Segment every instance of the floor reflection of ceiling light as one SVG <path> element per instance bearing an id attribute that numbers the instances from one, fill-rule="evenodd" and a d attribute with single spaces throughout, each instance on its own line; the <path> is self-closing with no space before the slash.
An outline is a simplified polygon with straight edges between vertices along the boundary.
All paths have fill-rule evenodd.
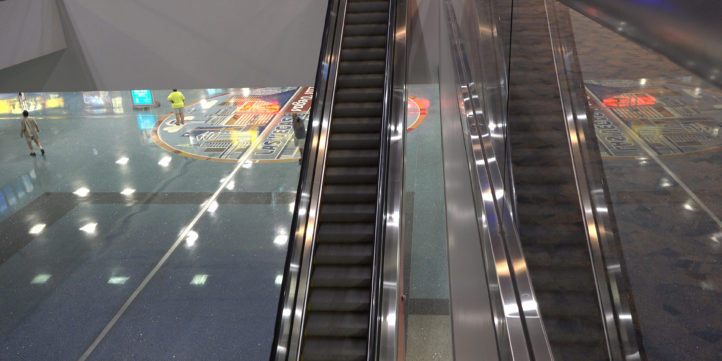
<path id="1" fill-rule="evenodd" d="M 640 80 L 640 85 L 645 85 L 647 83 L 647 79 L 643 78 L 641 79 Z"/>
<path id="2" fill-rule="evenodd" d="M 193 247 L 196 243 L 196 242 L 199 237 L 198 233 L 196 231 L 190 230 L 192 231 L 189 231 L 186 237 L 185 244 L 186 242 L 186 247 L 189 248 Z"/>
<path id="3" fill-rule="evenodd" d="M 290 203 L 289 206 L 289 212 L 292 212 L 290 213 L 294 212 L 295 207 L 295 203 Z"/>
<path id="4" fill-rule="evenodd" d="M 47 274 L 39 274 L 35 276 L 31 282 L 31 284 L 43 284 L 47 282 L 52 276 L 53 275 Z"/>
<path id="5" fill-rule="evenodd" d="M 95 233 L 96 232 L 97 224 L 96 222 L 91 222 L 78 229 L 86 233 L 91 234 Z"/>
<path id="6" fill-rule="evenodd" d="M 90 190 L 89 189 L 85 187 L 80 187 L 82 188 L 79 188 L 73 192 L 76 195 L 80 197 L 84 197 L 88 195 L 90 192 Z"/>
<path id="7" fill-rule="evenodd" d="M 129 188 L 124 188 L 120 193 L 125 196 L 129 196 L 132 195 L 135 191 L 135 189 Z"/>
<path id="8" fill-rule="evenodd" d="M 206 283 L 208 276 L 207 274 L 197 274 L 196 273 L 190 282 L 190 285 L 198 286 L 202 286 Z"/>
<path id="9" fill-rule="evenodd" d="M 118 276 L 116 277 L 111 277 L 107 282 L 108 284 L 121 285 L 125 284 L 129 278 L 130 277 L 124 276 Z"/>
<path id="10" fill-rule="evenodd" d="M 213 213 L 218 209 L 219 205 L 215 200 L 209 205 L 208 210 L 209 213 Z"/>
<path id="11" fill-rule="evenodd" d="M 251 161 L 247 161 L 243 163 L 242 167 L 247 169 L 252 167 L 253 163 Z"/>
<path id="12" fill-rule="evenodd" d="M 235 181 L 233 180 L 229 182 L 226 186 L 227 189 L 230 190 L 234 190 L 235 186 Z"/>
<path id="13" fill-rule="evenodd" d="M 172 159 L 172 158 L 168 156 L 164 156 L 158 163 L 158 164 L 164 167 L 168 167 Z"/>
<path id="14" fill-rule="evenodd" d="M 289 236 L 281 234 L 281 235 L 276 236 L 274 240 L 274 244 L 281 246 L 287 244 Z"/>
<path id="15" fill-rule="evenodd" d="M 124 156 L 124 157 L 119 158 L 115 163 L 121 165 L 126 165 L 128 163 L 129 159 L 129 158 Z"/>
<path id="16" fill-rule="evenodd" d="M 690 200 L 683 204 L 683 208 L 690 211 L 694 211 L 695 209 L 694 205 L 695 205 L 694 201 Z"/>
<path id="17" fill-rule="evenodd" d="M 280 274 L 276 276 L 275 280 L 275 284 L 279 286 L 282 285 L 283 277 L 284 276 Z"/>
<path id="18" fill-rule="evenodd" d="M 30 234 L 34 234 L 36 235 L 42 233 L 46 226 L 46 224 L 34 224 L 29 231 Z"/>
<path id="19" fill-rule="evenodd" d="M 660 186 L 664 188 L 670 187 L 672 186 L 672 182 L 669 179 L 665 178 L 661 178 L 660 182 Z"/>

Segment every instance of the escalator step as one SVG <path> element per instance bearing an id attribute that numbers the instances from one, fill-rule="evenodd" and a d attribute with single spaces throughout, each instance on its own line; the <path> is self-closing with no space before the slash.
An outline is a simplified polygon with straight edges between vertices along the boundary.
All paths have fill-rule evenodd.
<path id="1" fill-rule="evenodd" d="M 548 148 L 544 147 L 527 147 L 523 144 L 513 144 L 514 150 L 514 162 L 518 164 L 534 164 L 545 167 L 550 166 L 570 166 L 570 161 L 567 157 L 558 155 L 558 150 L 551 145 Z"/>
<path id="2" fill-rule="evenodd" d="M 379 160 L 379 150 L 357 150 L 353 151 L 349 150 L 329 150 L 327 157 L 327 164 L 331 166 L 350 166 L 354 165 L 363 166 L 368 166 L 377 165 Z"/>
<path id="3" fill-rule="evenodd" d="M 519 144 L 534 148 L 545 145 L 553 146 L 557 146 L 560 144 L 567 145 L 567 138 L 560 131 L 551 131 L 543 131 L 520 133 L 515 133 L 510 135 L 510 139 L 513 145 Z M 565 156 L 567 154 L 556 155 L 560 157 Z"/>
<path id="4" fill-rule="evenodd" d="M 345 89 L 338 89 L 336 92 L 334 97 L 336 102 L 382 102 L 384 93 L 383 89 L 377 88 L 347 88 Z M 381 62 L 381 63 L 383 67 L 383 62 Z"/>
<path id="5" fill-rule="evenodd" d="M 367 313 L 347 313 L 343 314 L 337 313 L 310 313 L 305 325 L 305 336 L 328 337 L 366 337 L 368 332 L 369 318 Z"/>
<path id="6" fill-rule="evenodd" d="M 377 117 L 358 118 L 354 117 L 347 118 L 341 117 L 336 117 L 332 119 L 331 130 L 345 133 L 358 132 L 379 132 L 381 129 L 381 119 Z"/>
<path id="7" fill-rule="evenodd" d="M 350 75 L 341 74 L 338 78 L 338 86 L 342 88 L 346 87 L 353 88 L 369 88 L 373 87 L 382 89 L 384 85 L 385 78 L 383 73 L 381 74 L 348 74 Z"/>
<path id="8" fill-rule="evenodd" d="M 603 344 L 604 338 L 597 328 L 597 325 L 591 325 L 583 319 L 568 319 L 546 318 L 545 323 L 556 331 L 548 335 L 550 343 L 569 344 L 577 344 L 594 345 Z"/>
<path id="9" fill-rule="evenodd" d="M 383 48 L 354 48 L 350 49 L 345 49 L 341 51 L 341 56 L 342 62 L 349 61 L 364 61 L 381 60 L 385 60 L 386 56 L 386 50 Z"/>
<path id="10" fill-rule="evenodd" d="M 356 167 L 330 166 L 325 170 L 325 178 L 324 180 L 326 184 L 373 184 L 375 185 L 378 180 L 378 167 Z"/>
<path id="11" fill-rule="evenodd" d="M 538 166 L 524 166 L 515 168 L 514 173 L 514 177 L 524 184 L 550 184 L 550 185 L 566 183 L 569 179 L 569 168 L 564 167 Z"/>
<path id="12" fill-rule="evenodd" d="M 321 222 L 374 222 L 376 216 L 375 214 L 376 206 L 374 202 L 369 204 L 322 204 L 320 210 L 320 218 Z"/>
<path id="13" fill-rule="evenodd" d="M 350 244 L 336 243 L 334 244 L 319 244 L 315 252 L 315 258 L 316 264 L 331 265 L 348 265 L 352 264 L 363 265 L 371 265 L 373 258 L 373 244 Z"/>
<path id="14" fill-rule="evenodd" d="M 314 312 L 318 311 L 333 312 L 364 311 L 368 312 L 370 300 L 370 292 L 368 288 L 354 289 L 315 288 L 314 287 L 311 291 L 308 303 L 308 310 Z"/>
<path id="15" fill-rule="evenodd" d="M 330 149 L 378 149 L 380 142 L 380 133 L 332 133 L 329 139 Z"/>
<path id="16" fill-rule="evenodd" d="M 304 341 L 303 352 L 303 361 L 366 361 L 367 343 L 366 338 L 309 338 Z"/>
<path id="17" fill-rule="evenodd" d="M 549 225 L 548 236 L 555 236 L 554 231 L 555 226 L 561 224 L 578 224 L 581 220 L 580 211 L 577 205 L 565 203 L 551 202 L 553 203 L 545 203 L 523 204 L 523 206 L 518 208 L 518 215 L 523 224 L 544 224 Z"/>
<path id="18" fill-rule="evenodd" d="M 528 246 L 524 248 L 524 254 L 528 265 L 535 266 L 541 266 L 550 269 L 583 268 L 588 267 L 590 263 L 588 252 L 586 248 L 573 246 L 571 247 L 534 247 Z"/>
<path id="19" fill-rule="evenodd" d="M 383 102 L 336 102 L 333 110 L 334 116 L 345 117 L 353 116 L 368 117 L 381 117 L 383 110 Z"/>
<path id="20" fill-rule="evenodd" d="M 347 13 L 366 12 L 379 12 L 388 11 L 389 7 L 388 1 L 350 1 L 347 6 Z"/>
<path id="21" fill-rule="evenodd" d="M 375 202 L 377 198 L 377 185 L 326 185 L 323 190 L 323 201 L 333 203 L 358 203 Z"/>
<path id="22" fill-rule="evenodd" d="M 349 288 L 370 287 L 371 283 L 372 270 L 370 265 L 352 266 L 332 266 L 315 264 L 313 268 L 313 273 L 311 279 L 311 287 L 338 288 Z"/>
<path id="23" fill-rule="evenodd" d="M 524 115 L 519 114 L 514 116 L 514 129 L 518 132 L 552 131 L 563 131 L 565 128 L 562 119 L 559 115 L 555 114 L 550 115 L 546 114 Z"/>
<path id="24" fill-rule="evenodd" d="M 352 243 L 373 242 L 375 230 L 374 224 L 370 223 L 359 223 L 355 224 L 343 223 L 329 223 L 325 222 L 320 224 L 316 236 L 316 241 L 320 243 Z"/>
<path id="25" fill-rule="evenodd" d="M 560 305 L 557 307 L 546 308 L 543 316 L 546 318 L 569 318 L 598 319 L 600 316 L 600 312 L 597 306 L 596 300 L 591 294 L 585 293 L 578 294 L 569 292 L 567 293 L 558 293 L 536 292 L 536 297 L 539 304 L 549 304 Z"/>
<path id="26" fill-rule="evenodd" d="M 388 24 L 388 13 L 386 9 L 380 12 L 358 12 L 348 13 L 345 20 L 347 25 L 354 24 Z"/>
<path id="27" fill-rule="evenodd" d="M 588 361 L 609 361 L 609 359 L 606 348 L 604 344 L 588 345 L 590 344 L 553 344 L 554 361 L 577 361 L 581 360 Z"/>
<path id="28" fill-rule="evenodd" d="M 519 230 L 521 240 L 534 240 L 534 244 L 541 246 L 561 246 L 582 244 L 586 244 L 586 237 L 584 230 L 579 228 L 577 222 L 569 224 L 559 224 L 552 226 L 541 224 L 521 224 Z M 551 237 L 539 237 L 539 235 L 551 234 Z"/>
<path id="29" fill-rule="evenodd" d="M 348 36 L 343 39 L 343 49 L 364 48 L 385 48 L 387 41 L 387 37 L 382 35 L 375 36 Z M 344 59 L 345 62 L 348 59 Z"/>
<path id="30" fill-rule="evenodd" d="M 363 36 L 386 35 L 387 33 L 388 27 L 386 23 L 381 24 L 373 24 L 351 25 L 346 25 L 344 28 L 345 36 Z"/>
<path id="31" fill-rule="evenodd" d="M 595 291 L 594 279 L 586 268 L 562 270 L 555 270 L 538 268 L 534 271 L 532 271 L 531 276 L 534 289 L 540 292 L 571 292 L 584 293 L 593 295 Z M 529 267 L 533 270 L 535 268 Z"/>

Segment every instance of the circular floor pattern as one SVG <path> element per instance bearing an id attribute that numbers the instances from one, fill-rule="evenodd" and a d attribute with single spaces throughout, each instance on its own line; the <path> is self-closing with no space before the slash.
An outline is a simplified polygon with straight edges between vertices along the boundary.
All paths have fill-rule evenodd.
<path id="1" fill-rule="evenodd" d="M 185 125 L 181 126 L 175 124 L 175 116 L 170 113 L 161 118 L 155 125 L 152 132 L 153 138 L 158 145 L 167 150 L 190 158 L 224 162 L 235 162 L 249 152 L 247 160 L 254 162 L 274 162 L 295 161 L 300 158 L 300 153 L 294 143 L 292 123 L 292 114 L 297 114 L 307 123 L 313 94 L 313 87 L 276 87 L 274 88 L 247 88 L 219 94 L 188 105 L 185 109 Z M 408 132 L 417 128 L 425 119 L 429 104 L 429 100 L 409 95 L 408 121 Z"/>

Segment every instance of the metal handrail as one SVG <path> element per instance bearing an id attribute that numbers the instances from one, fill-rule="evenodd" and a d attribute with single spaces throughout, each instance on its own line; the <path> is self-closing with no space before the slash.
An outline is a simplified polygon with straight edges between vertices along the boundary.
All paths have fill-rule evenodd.
<path id="1" fill-rule="evenodd" d="M 576 184 L 586 232 L 588 248 L 592 263 L 594 277 L 610 360 L 640 360 L 641 356 L 636 337 L 632 305 L 623 297 L 619 296 L 627 282 L 624 275 L 624 262 L 620 254 L 619 242 L 613 217 L 613 207 L 604 181 L 604 175 L 595 132 L 587 106 L 586 95 L 574 41 L 571 37 L 571 25 L 560 21 L 556 0 L 545 0 L 545 4 L 560 95 Z"/>
<path id="2" fill-rule="evenodd" d="M 478 220 L 480 230 L 487 226 L 489 235 L 487 248 L 491 250 L 499 289 L 499 294 L 502 300 L 504 329 L 508 337 L 511 358 L 516 361 L 523 360 L 553 360 L 550 346 L 540 317 L 534 292 L 521 248 L 521 244 L 511 212 L 513 208 L 509 203 L 509 198 L 504 196 L 504 180 L 493 149 L 488 123 L 482 103 L 484 95 L 478 91 L 471 76 L 471 71 L 467 54 L 464 48 L 464 42 L 459 33 L 459 27 L 451 1 L 445 0 L 451 39 L 457 63 L 457 70 L 463 101 L 459 108 L 466 117 L 462 122 L 470 169 L 475 185 L 474 190 L 475 202 L 480 210 Z"/>
<path id="3" fill-rule="evenodd" d="M 391 0 L 389 11 L 386 56 L 386 80 L 384 92 L 383 125 L 381 137 L 380 162 L 377 214 L 377 239 L 374 258 L 374 273 L 372 299 L 374 305 L 370 319 L 368 353 L 367 360 L 389 361 L 396 360 L 398 349 L 398 329 L 400 290 L 400 249 L 402 241 L 402 225 L 401 218 L 403 202 L 405 137 L 406 132 L 405 123 L 407 106 L 406 89 L 406 0 Z"/>
<path id="4" fill-rule="evenodd" d="M 293 360 L 292 356 L 298 354 L 300 331 L 304 308 L 300 309 L 302 315 L 298 315 L 296 306 L 299 301 L 298 290 L 307 290 L 309 274 L 303 274 L 300 265 L 309 263 L 301 260 L 309 255 L 310 249 L 306 246 L 309 234 L 314 235 L 311 212 L 317 212 L 320 192 L 320 178 L 318 174 L 322 173 L 326 147 L 324 143 L 328 137 L 322 137 L 322 133 L 327 130 L 328 121 L 330 110 L 325 100 L 334 93 L 340 45 L 340 39 L 338 39 L 339 16 L 345 14 L 345 0 L 329 0 L 322 38 L 310 116 L 301 169 L 300 179 L 296 197 L 296 205 L 293 216 L 281 289 L 273 344 L 270 357 L 271 361 Z M 344 20 L 340 19 L 341 28 Z"/>
<path id="5" fill-rule="evenodd" d="M 379 168 L 377 186 L 377 195 L 373 261 L 370 300 L 370 311 L 367 350 L 367 360 L 372 361 L 376 359 L 377 337 L 377 331 L 379 322 L 377 310 L 381 295 L 380 289 L 383 289 L 383 283 L 384 278 L 380 276 L 381 266 L 385 257 L 384 252 L 384 242 L 388 219 L 386 215 L 387 205 L 387 178 L 389 171 L 388 149 L 390 145 L 390 134 L 393 130 L 389 129 L 391 113 L 391 95 L 393 91 L 393 78 L 394 70 L 392 62 L 394 58 L 396 11 L 396 1 L 390 0 L 387 24 L 387 33 L 385 67 L 385 78 L 383 98 L 379 155 Z"/>

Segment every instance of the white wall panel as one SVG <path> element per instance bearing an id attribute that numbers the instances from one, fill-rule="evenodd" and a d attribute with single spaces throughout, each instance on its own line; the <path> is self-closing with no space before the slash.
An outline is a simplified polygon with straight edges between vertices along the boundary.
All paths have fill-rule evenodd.
<path id="1" fill-rule="evenodd" d="M 9 0 L 0 2 L 0 70 L 65 48 L 66 44 L 61 22 L 55 0 Z"/>
<path id="2" fill-rule="evenodd" d="M 102 89 L 246 87 L 250 86 L 313 85 L 326 8 L 327 0 L 201 0 L 62 0 L 86 61 L 98 88 Z"/>

